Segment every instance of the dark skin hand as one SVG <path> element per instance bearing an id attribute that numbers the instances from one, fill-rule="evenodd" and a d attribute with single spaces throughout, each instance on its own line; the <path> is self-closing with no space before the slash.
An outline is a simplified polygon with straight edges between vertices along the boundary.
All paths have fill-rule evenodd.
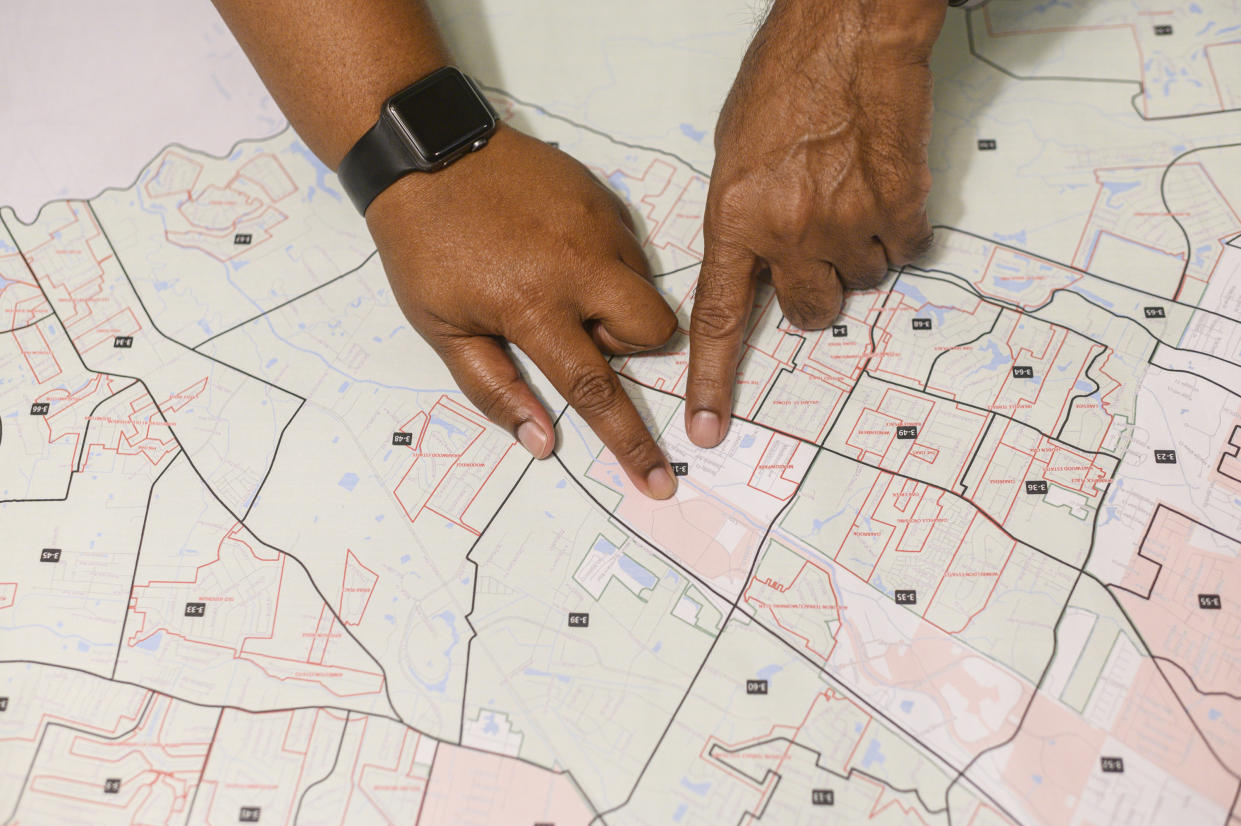
<path id="1" fill-rule="evenodd" d="M 810 329 L 827 326 L 840 310 L 844 288 L 867 288 L 926 248 L 931 234 L 923 208 L 930 183 L 926 154 L 930 120 L 929 52 L 945 17 L 945 0 L 777 0 L 746 56 L 720 118 L 704 229 L 706 248 L 692 318 L 686 425 L 693 442 L 716 446 L 728 430 L 735 374 L 758 273 L 769 271 L 788 320 Z M 648 268 L 624 205 L 577 161 L 539 141 L 503 125 L 485 148 L 436 173 L 407 175 L 382 193 L 365 216 L 396 297 L 406 317 L 439 354 L 468 398 L 540 459 L 550 455 L 556 440 L 550 417 L 518 370 L 507 347 L 521 347 L 613 452 L 638 491 L 665 499 L 677 489 L 669 466 L 605 358 L 661 346 L 675 333 L 676 318 L 650 283 Z M 385 98 L 451 60 L 423 0 L 215 0 L 217 7 L 295 129 L 331 169 L 375 121 Z"/>
<path id="2" fill-rule="evenodd" d="M 735 376 L 758 274 L 768 271 L 786 318 L 803 329 L 823 329 L 839 315 L 845 290 L 874 288 L 888 272 L 925 252 L 932 238 L 924 206 L 931 183 L 926 152 L 930 134 L 932 80 L 928 60 L 947 11 L 944 0 L 778 0 L 749 49 L 719 119 L 715 136 L 716 154 L 705 219 L 705 252 L 692 313 L 686 427 L 693 442 L 704 447 L 717 446 L 728 430 Z"/>
<path id="3" fill-rule="evenodd" d="M 407 175 L 380 194 L 367 210 L 366 219 L 395 296 L 408 320 L 440 355 L 467 397 L 492 420 L 510 431 L 537 459 L 549 456 L 556 444 L 552 420 L 514 364 L 508 344 L 521 348 L 611 450 L 637 489 L 654 498 L 670 498 L 677 486 L 670 467 L 605 358 L 609 356 L 662 346 L 675 332 L 677 319 L 650 282 L 648 266 L 623 204 L 571 156 L 503 125 L 485 148 L 436 173 Z M 332 169 L 374 122 L 386 97 L 452 60 L 422 0 L 262 0 L 216 0 L 216 5 L 283 111 L 308 145 Z"/>

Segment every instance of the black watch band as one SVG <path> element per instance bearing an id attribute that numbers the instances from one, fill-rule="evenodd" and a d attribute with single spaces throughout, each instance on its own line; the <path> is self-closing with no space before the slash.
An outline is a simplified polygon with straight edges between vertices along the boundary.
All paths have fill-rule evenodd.
<path id="1" fill-rule="evenodd" d="M 374 199 L 401 177 L 414 172 L 434 172 L 452 163 L 463 155 L 483 147 L 497 127 L 498 118 L 493 108 L 471 80 L 456 68 L 451 66 L 438 69 L 390 97 L 382 106 L 378 120 L 355 144 L 339 163 L 338 174 L 342 186 L 357 209 L 364 214 Z"/>
<path id="2" fill-rule="evenodd" d="M 365 214 L 367 208 L 376 197 L 400 177 L 420 170 L 406 145 L 394 128 L 382 116 L 355 144 L 340 162 L 338 176 L 348 196 L 360 213 Z"/>

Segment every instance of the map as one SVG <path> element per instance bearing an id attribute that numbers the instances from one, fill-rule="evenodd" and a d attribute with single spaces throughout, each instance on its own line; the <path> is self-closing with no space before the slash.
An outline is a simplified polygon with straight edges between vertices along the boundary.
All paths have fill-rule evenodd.
<path id="1" fill-rule="evenodd" d="M 558 450 L 537 462 L 472 407 L 398 309 L 369 236 L 336 180 L 290 129 L 216 153 L 171 144 L 94 198 L 53 200 L 31 215 L 0 209 L 0 810 L 5 824 L 419 824 L 423 826 L 1190 824 L 1241 825 L 1241 4 L 1237 0 L 997 2 L 951 14 L 935 55 L 933 251 L 871 291 L 851 294 L 835 325 L 813 333 L 789 325 L 768 288 L 759 289 L 737 381 L 734 424 L 718 449 L 696 448 L 683 431 L 689 316 L 700 259 L 712 124 L 687 121 L 670 137 L 485 83 L 501 117 L 581 159 L 632 206 L 660 288 L 683 328 L 665 349 L 612 362 L 681 477 L 676 498 L 658 503 L 638 494 L 607 450 L 528 361 L 525 369 L 557 417 Z M 690 71 L 693 38 L 649 73 Z M 587 3 L 593 21 L 627 17 L 623 4 Z"/>

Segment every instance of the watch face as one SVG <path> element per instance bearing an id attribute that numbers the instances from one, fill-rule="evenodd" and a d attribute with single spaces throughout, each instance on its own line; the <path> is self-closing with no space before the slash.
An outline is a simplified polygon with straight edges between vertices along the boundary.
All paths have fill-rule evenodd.
<path id="1" fill-rule="evenodd" d="M 454 151 L 489 133 L 496 123 L 491 112 L 461 73 L 457 69 L 448 68 L 439 70 L 390 100 L 389 107 L 427 160 L 433 161 L 446 157 Z"/>

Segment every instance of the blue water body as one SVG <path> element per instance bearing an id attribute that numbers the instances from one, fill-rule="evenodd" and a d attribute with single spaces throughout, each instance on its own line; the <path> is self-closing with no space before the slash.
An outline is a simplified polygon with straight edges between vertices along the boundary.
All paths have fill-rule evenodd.
<path id="1" fill-rule="evenodd" d="M 674 812 L 673 817 L 674 822 L 679 822 L 682 820 L 688 809 L 687 804 L 681 803 Z"/>
<path id="2" fill-rule="evenodd" d="M 163 635 L 163 631 L 159 631 L 142 641 L 136 644 L 137 648 L 148 651 L 154 651 L 158 650 L 162 643 Z"/>
<path id="3" fill-rule="evenodd" d="M 339 486 L 349 491 L 353 491 L 359 480 L 358 474 L 350 473 L 345 473 L 341 478 L 338 483 Z"/>
<path id="4" fill-rule="evenodd" d="M 772 664 L 762 667 L 757 673 L 757 679 L 769 679 L 784 669 L 780 666 Z"/>
<path id="5" fill-rule="evenodd" d="M 862 768 L 867 768 L 874 762 L 885 763 L 886 759 L 882 751 L 879 741 L 873 738 L 869 743 L 866 751 L 862 759 Z"/>
<path id="6" fill-rule="evenodd" d="M 596 540 L 595 544 L 592 546 L 592 550 L 597 551 L 605 555 L 612 555 L 618 548 L 602 536 L 599 536 Z"/>
<path id="7" fill-rule="evenodd" d="M 697 142 L 701 142 L 706 133 L 705 130 L 701 130 L 695 129 L 690 123 L 682 123 L 679 127 L 682 134 Z"/>
<path id="8" fill-rule="evenodd" d="M 900 703 L 900 707 L 903 712 L 908 713 L 912 711 L 914 704 L 911 700 L 905 700 Z"/>
<path id="9" fill-rule="evenodd" d="M 680 784 L 683 787 L 701 796 L 706 795 L 712 785 L 709 781 L 704 781 L 700 783 L 693 783 L 686 777 L 682 777 Z"/>
<path id="10" fill-rule="evenodd" d="M 643 589 L 654 587 L 657 582 L 657 577 L 626 555 L 621 555 L 618 561 L 618 567 L 632 578 Z"/>

